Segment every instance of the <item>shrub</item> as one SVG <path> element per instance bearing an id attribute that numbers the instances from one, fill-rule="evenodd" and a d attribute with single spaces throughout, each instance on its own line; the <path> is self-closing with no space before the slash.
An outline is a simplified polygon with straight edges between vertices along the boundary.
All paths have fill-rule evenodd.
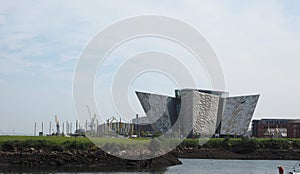
<path id="1" fill-rule="evenodd" d="M 1 150 L 4 151 L 14 151 L 16 149 L 15 146 L 9 141 L 4 142 L 1 146 Z"/>
<path id="2" fill-rule="evenodd" d="M 232 143 L 231 139 L 227 138 L 223 139 L 220 138 L 216 139 L 210 139 L 207 143 L 202 146 L 206 148 L 211 148 L 226 149 L 231 149 Z"/>
<path id="3" fill-rule="evenodd" d="M 291 141 L 287 139 L 265 139 L 267 140 L 262 140 L 260 144 L 261 148 L 272 149 L 288 149 L 293 147 L 293 145 Z"/>
<path id="4" fill-rule="evenodd" d="M 300 149 L 300 139 L 297 139 L 293 141 L 293 148 L 298 149 Z"/>
<path id="5" fill-rule="evenodd" d="M 257 150 L 259 146 L 258 147 L 257 141 L 256 141 L 253 139 L 246 138 L 242 138 L 240 142 L 232 146 L 232 151 L 238 153 L 245 154 L 253 152 Z"/>

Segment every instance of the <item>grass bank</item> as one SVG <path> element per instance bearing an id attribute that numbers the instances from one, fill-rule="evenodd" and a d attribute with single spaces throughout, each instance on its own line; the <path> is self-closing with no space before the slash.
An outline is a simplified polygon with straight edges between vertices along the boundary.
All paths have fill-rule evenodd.
<path id="1" fill-rule="evenodd" d="M 117 138 L 94 138 L 92 143 L 92 141 L 85 137 L 52 137 L 24 136 L 0 136 L 0 150 L 4 151 L 23 150 L 29 148 L 33 148 L 37 150 L 41 149 L 47 151 L 81 150 L 90 150 L 97 149 L 93 142 L 94 142 L 99 146 L 105 145 L 111 147 L 114 145 L 118 145 L 125 148 L 130 147 L 135 148 L 138 146 L 149 145 L 157 147 L 162 146 L 170 147 L 182 140 L 178 139 L 169 139 L 160 141 L 148 139 L 139 139 Z M 207 139 L 186 139 L 177 147 L 180 149 L 190 148 L 199 149 L 203 148 L 210 149 L 232 150 L 236 152 L 247 153 L 262 149 L 300 149 L 300 139 L 293 139 L 249 138 L 218 138 L 216 139 L 212 138 L 206 142 Z M 206 143 L 202 144 L 204 140 Z"/>

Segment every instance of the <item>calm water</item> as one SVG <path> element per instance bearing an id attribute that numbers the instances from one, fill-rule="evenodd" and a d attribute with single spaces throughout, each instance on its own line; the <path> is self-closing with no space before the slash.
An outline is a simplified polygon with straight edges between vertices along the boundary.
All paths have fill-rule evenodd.
<path id="1" fill-rule="evenodd" d="M 285 166 L 286 170 L 292 168 L 296 163 L 296 161 L 289 161 L 267 160 L 211 160 L 195 159 L 197 160 L 191 159 L 182 159 L 183 165 L 181 166 L 176 166 L 168 168 L 165 173 L 192 173 L 215 174 L 278 174 L 277 166 Z"/>
<path id="2" fill-rule="evenodd" d="M 197 173 L 202 174 L 278 174 L 277 167 L 281 165 L 286 167 L 286 173 L 295 165 L 297 161 L 291 161 L 269 160 L 218 160 L 196 159 L 180 159 L 184 164 L 176 166 L 160 169 L 158 169 L 143 171 L 134 170 L 136 171 L 128 170 L 127 172 L 126 170 L 111 172 L 109 170 L 105 172 L 92 172 L 94 171 L 86 172 L 81 172 L 86 170 L 82 168 L 80 172 L 75 170 L 66 172 L 61 172 L 51 169 L 47 171 L 43 170 L 44 171 L 36 171 L 34 172 L 56 173 L 64 173 L 68 174 L 73 173 L 80 173 L 84 174 L 93 173 L 101 173 L 106 174 L 104 173 L 111 174 L 109 173 L 118 174 L 124 173 L 137 174 L 146 174 L 150 173 L 156 174 L 154 173 L 169 174 L 180 173 L 186 174 L 190 173 L 195 174 Z M 22 169 L 17 171 L 23 173 Z M 32 172 L 34 171 L 26 171 L 28 172 Z"/>

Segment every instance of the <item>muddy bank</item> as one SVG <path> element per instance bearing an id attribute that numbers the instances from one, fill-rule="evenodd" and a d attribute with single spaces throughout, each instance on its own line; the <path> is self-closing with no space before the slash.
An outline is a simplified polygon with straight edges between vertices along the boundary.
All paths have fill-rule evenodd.
<path id="1" fill-rule="evenodd" d="M 179 158 L 184 158 L 205 159 L 235 159 L 256 160 L 300 160 L 300 149 L 259 149 L 251 152 L 243 150 L 237 149 L 225 150 L 227 149 L 207 148 L 200 148 L 202 149 L 194 148 L 188 148 L 180 149 L 178 148 L 169 153 Z"/>
<path id="2" fill-rule="evenodd" d="M 111 168 L 115 169 L 120 168 L 138 168 L 142 169 L 153 168 L 161 168 L 181 164 L 181 163 L 177 158 L 170 154 L 165 155 L 153 159 L 143 160 L 131 160 L 121 159 L 106 153 L 101 150 L 91 151 L 80 150 L 66 151 L 54 151 L 48 152 L 40 150 L 27 150 L 29 151 L 0 152 L 0 168 L 10 168 L 11 166 L 18 167 L 40 168 L 47 167 L 52 167 L 59 168 L 57 167 L 72 168 L 87 168 L 91 169 L 95 168 L 98 170 Z"/>

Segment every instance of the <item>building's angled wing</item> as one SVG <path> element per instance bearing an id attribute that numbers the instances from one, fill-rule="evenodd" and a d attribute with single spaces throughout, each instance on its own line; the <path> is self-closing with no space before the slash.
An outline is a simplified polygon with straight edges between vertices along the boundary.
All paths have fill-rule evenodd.
<path id="1" fill-rule="evenodd" d="M 175 103 L 175 98 L 167 96 L 140 92 L 136 92 L 138 98 L 147 116 L 152 124 L 154 130 L 160 131 L 160 132 L 164 133 L 168 131 L 171 128 L 175 118 L 171 118 L 172 116 L 176 116 Z"/>
<path id="2" fill-rule="evenodd" d="M 226 134 L 231 135 L 242 135 L 246 133 L 247 131 L 258 101 L 259 97 L 259 95 L 252 95 L 248 96 L 228 97 L 224 98 L 223 105 L 223 109 L 221 125 L 221 134 L 226 135 Z"/>

